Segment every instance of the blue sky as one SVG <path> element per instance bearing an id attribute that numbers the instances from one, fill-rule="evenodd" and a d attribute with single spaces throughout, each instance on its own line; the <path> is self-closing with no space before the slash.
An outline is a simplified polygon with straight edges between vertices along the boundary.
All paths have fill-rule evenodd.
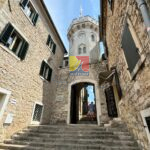
<path id="1" fill-rule="evenodd" d="M 94 102 L 94 95 L 93 86 L 89 85 L 87 88 L 88 94 L 89 94 L 88 101 L 91 102 L 89 103 Z"/>
<path id="2" fill-rule="evenodd" d="M 53 20 L 60 35 L 62 39 L 67 50 L 68 50 L 69 46 L 69 44 L 67 38 L 67 30 L 69 26 L 74 18 L 78 18 L 80 13 L 80 6 L 82 6 L 83 10 L 83 16 L 88 15 L 98 20 L 98 16 L 100 13 L 100 6 L 99 1 L 101 0 L 44 0 L 45 3 Z"/>

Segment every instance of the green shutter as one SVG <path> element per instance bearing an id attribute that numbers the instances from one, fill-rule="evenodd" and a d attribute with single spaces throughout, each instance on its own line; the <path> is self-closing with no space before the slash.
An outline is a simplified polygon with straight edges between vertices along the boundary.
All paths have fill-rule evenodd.
<path id="1" fill-rule="evenodd" d="M 22 7 L 24 9 L 28 2 L 28 0 L 21 0 L 20 4 Z"/>
<path id="2" fill-rule="evenodd" d="M 5 26 L 5 27 L 0 36 L 0 42 L 1 42 L 5 45 L 6 45 L 9 38 L 14 29 L 12 25 L 9 23 Z"/>
<path id="3" fill-rule="evenodd" d="M 52 51 L 54 55 L 56 51 L 56 44 L 53 45 L 53 50 Z"/>
<path id="4" fill-rule="evenodd" d="M 130 30 L 127 23 L 126 22 L 122 38 L 122 47 L 127 61 L 129 73 L 130 72 L 131 74 L 134 69 L 136 65 L 140 58 L 140 56 L 138 52 L 138 48 L 137 48 L 133 38 L 131 34 Z"/>
<path id="5" fill-rule="evenodd" d="M 46 80 L 51 81 L 52 71 L 52 70 L 49 66 L 48 78 L 48 79 Z"/>
<path id="6" fill-rule="evenodd" d="M 45 61 L 42 61 L 41 68 L 40 69 L 40 73 L 39 73 L 43 78 L 45 64 Z"/>
<path id="7" fill-rule="evenodd" d="M 49 45 L 49 44 L 51 40 L 51 36 L 49 34 L 47 40 L 46 44 Z"/>
<path id="8" fill-rule="evenodd" d="M 20 49 L 18 56 L 21 60 L 25 59 L 25 57 L 27 53 L 29 45 L 25 40 L 24 40 Z"/>
<path id="9" fill-rule="evenodd" d="M 35 13 L 33 18 L 32 21 L 34 25 L 36 25 L 39 15 L 38 13 Z"/>

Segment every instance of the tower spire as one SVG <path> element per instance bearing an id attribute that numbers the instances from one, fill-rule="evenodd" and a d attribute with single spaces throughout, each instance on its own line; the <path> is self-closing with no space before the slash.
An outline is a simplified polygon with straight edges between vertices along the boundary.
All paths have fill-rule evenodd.
<path id="1" fill-rule="evenodd" d="M 84 16 L 83 15 L 83 12 L 82 5 L 80 5 L 80 17 Z"/>

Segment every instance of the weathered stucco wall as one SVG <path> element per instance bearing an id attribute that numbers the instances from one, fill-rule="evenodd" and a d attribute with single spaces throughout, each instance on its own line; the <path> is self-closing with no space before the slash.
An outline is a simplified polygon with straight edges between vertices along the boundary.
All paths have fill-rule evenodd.
<path id="1" fill-rule="evenodd" d="M 33 26 L 25 15 L 21 8 L 20 9 L 19 0 L 10 1 L 11 13 L 9 8 L 8 1 L 5 2 L 0 10 L 0 33 L 8 22 L 13 23 L 21 33 L 25 36 L 29 44 L 29 48 L 25 60 L 21 61 L 19 60 L 11 54 L 7 52 L 4 48 L 2 48 L 0 43 L 0 87 L 8 90 L 12 92 L 10 99 L 7 106 L 3 116 L 1 119 L 1 125 L 0 129 L 2 134 L 2 138 L 8 137 L 18 130 L 19 130 L 31 123 L 31 120 L 33 108 L 35 102 L 43 102 L 45 110 L 44 108 L 42 123 L 49 123 L 50 119 L 51 107 L 51 102 L 55 100 L 56 83 L 52 81 L 50 82 L 44 81 L 40 78 L 39 73 L 41 65 L 43 59 L 49 60 L 48 61 L 53 70 L 52 75 L 53 78 L 58 72 L 58 68 L 63 58 L 63 47 L 60 42 L 54 31 L 53 27 L 49 28 L 48 22 L 43 22 L 42 15 L 44 10 L 40 10 L 40 8 L 37 8 L 40 14 L 40 16 L 36 25 L 37 26 Z M 46 45 L 48 34 L 51 34 L 57 46 L 55 55 L 52 54 L 49 49 Z M 14 113 L 13 122 L 9 125 L 5 125 L 3 124 L 6 118 L 9 113 Z M 16 104 L 11 104 L 10 100 L 16 99 Z M 36 3 L 36 1 L 33 2 Z"/>
<path id="2" fill-rule="evenodd" d="M 108 8 L 107 22 L 106 33 L 106 37 L 109 53 L 108 62 L 109 60 L 109 67 L 116 66 L 118 71 L 120 75 L 121 86 L 123 91 L 123 97 L 119 105 L 119 107 L 121 114 L 122 119 L 128 126 L 128 127 L 135 137 L 139 142 L 145 149 L 148 149 L 148 139 L 145 131 L 143 122 L 141 116 L 140 111 L 150 107 L 150 51 L 150 41 L 146 32 L 146 31 L 141 14 L 137 6 L 137 4 L 135 0 L 123 0 L 121 1 L 115 1 L 113 14 Z M 129 18 L 132 24 L 136 34 L 136 36 L 139 40 L 140 45 L 141 43 L 142 50 L 141 54 L 144 54 L 146 57 L 146 59 L 136 76 L 136 77 L 133 81 L 130 77 L 130 73 L 127 69 L 128 67 L 125 59 L 123 50 L 121 47 L 122 31 L 124 26 L 126 13 L 127 15 L 128 13 L 128 18 Z"/>

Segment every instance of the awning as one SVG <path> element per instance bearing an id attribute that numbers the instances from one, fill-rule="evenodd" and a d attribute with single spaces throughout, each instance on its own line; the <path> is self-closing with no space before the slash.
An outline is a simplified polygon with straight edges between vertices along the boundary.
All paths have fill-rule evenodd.
<path id="1" fill-rule="evenodd" d="M 107 82 L 108 83 L 115 83 L 115 84 L 118 94 L 120 100 L 122 97 L 122 90 L 120 84 L 119 77 L 117 72 L 116 69 L 113 69 L 113 70 L 102 72 L 100 72 L 99 77 L 99 83 L 100 85 Z"/>
<path id="2" fill-rule="evenodd" d="M 99 77 L 100 82 L 99 80 L 100 85 L 104 83 L 105 82 L 110 82 L 108 83 L 112 82 L 114 74 L 115 74 L 115 70 L 110 70 L 112 71 L 108 71 L 100 72 Z"/>

